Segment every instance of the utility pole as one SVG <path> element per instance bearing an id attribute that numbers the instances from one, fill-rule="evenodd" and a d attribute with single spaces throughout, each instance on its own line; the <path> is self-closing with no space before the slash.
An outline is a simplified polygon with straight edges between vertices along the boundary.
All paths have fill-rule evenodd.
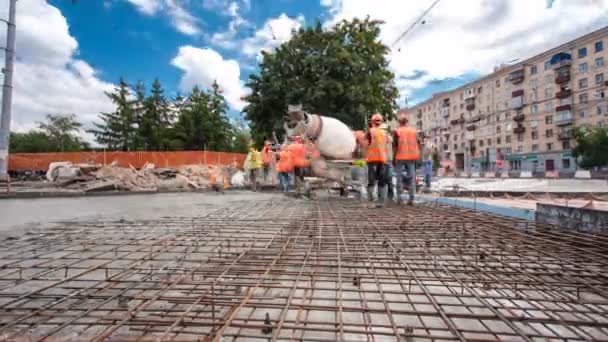
<path id="1" fill-rule="evenodd" d="M 8 21 L 4 20 L 7 25 L 7 35 L 5 53 L 5 66 L 3 70 L 4 76 L 4 80 L 2 92 L 2 105 L 0 123 L 0 180 L 8 180 L 8 167 L 10 127 L 11 121 L 12 91 L 13 86 L 12 84 L 14 64 L 16 27 L 16 4 L 17 0 L 9 0 L 9 16 Z"/>

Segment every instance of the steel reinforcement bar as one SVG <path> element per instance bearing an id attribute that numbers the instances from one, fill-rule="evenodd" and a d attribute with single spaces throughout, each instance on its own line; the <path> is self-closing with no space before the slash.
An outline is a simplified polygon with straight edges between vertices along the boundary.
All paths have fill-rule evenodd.
<path id="1" fill-rule="evenodd" d="M 473 340 L 570 341 L 608 340 L 608 237 L 561 230 L 552 227 L 446 206 L 429 204 L 412 207 L 367 208 L 358 201 L 337 199 L 306 201 L 286 198 L 280 201 L 244 202 L 229 208 L 221 208 L 201 217 L 109 222 L 67 222 L 0 241 L 0 340 L 27 338 L 37 340 L 119 340 L 226 341 L 230 340 L 375 341 Z"/>

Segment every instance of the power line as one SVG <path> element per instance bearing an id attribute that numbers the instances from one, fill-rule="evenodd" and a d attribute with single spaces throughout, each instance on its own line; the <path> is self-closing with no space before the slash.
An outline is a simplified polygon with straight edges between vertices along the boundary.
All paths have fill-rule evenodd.
<path id="1" fill-rule="evenodd" d="M 392 44 L 391 47 L 392 48 L 404 37 L 419 23 L 423 20 L 424 16 L 425 16 L 442 0 L 435 0 L 428 9 L 411 24 Z"/>

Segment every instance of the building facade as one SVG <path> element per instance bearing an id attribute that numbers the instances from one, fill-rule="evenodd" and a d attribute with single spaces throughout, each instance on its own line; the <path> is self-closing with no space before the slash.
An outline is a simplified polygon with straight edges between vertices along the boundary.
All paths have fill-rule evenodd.
<path id="1" fill-rule="evenodd" d="M 557 171 L 565 173 L 576 171 L 576 163 L 570 152 L 573 146 L 572 128 L 581 125 L 608 125 L 608 119 L 608 27 L 606 27 L 516 64 L 496 68 L 492 74 L 450 91 L 434 94 L 431 99 L 405 110 L 410 114 L 410 124 L 415 126 L 420 136 L 438 148 L 443 167 L 457 173 L 471 173 L 489 171 L 529 171 L 534 172 Z"/>

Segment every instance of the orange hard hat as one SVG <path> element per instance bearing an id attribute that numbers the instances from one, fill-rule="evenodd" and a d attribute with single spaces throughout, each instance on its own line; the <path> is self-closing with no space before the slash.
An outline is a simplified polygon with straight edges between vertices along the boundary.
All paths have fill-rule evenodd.
<path id="1" fill-rule="evenodd" d="M 378 114 L 373 114 L 371 118 L 371 121 L 375 123 L 378 123 L 383 121 L 383 119 L 382 115 Z"/>

